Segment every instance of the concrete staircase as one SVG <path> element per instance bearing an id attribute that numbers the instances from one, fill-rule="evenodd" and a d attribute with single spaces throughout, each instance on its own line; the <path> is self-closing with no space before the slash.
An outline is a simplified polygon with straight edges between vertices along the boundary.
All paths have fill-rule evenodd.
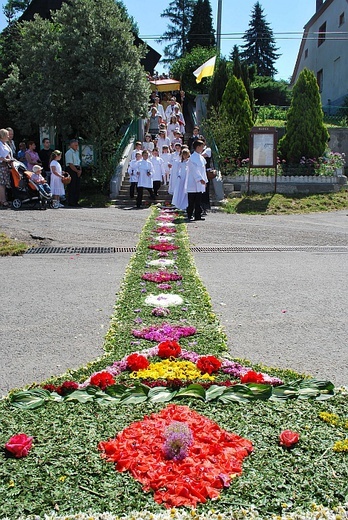
<path id="1" fill-rule="evenodd" d="M 129 208 L 136 206 L 136 195 L 134 199 L 130 199 L 129 190 L 130 192 L 130 183 L 127 176 L 123 181 L 118 195 L 113 201 L 116 207 Z M 171 202 L 172 197 L 168 192 L 168 185 L 162 185 L 158 193 L 158 195 L 155 201 L 150 199 L 148 191 L 144 188 L 143 202 L 142 207 L 149 206 L 153 204 Z"/>

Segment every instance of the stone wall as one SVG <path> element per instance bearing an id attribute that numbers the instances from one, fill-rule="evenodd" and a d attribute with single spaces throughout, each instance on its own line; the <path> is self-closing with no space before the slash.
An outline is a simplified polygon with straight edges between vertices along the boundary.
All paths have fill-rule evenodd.
<path id="1" fill-rule="evenodd" d="M 277 176 L 277 181 L 276 192 L 287 194 L 302 194 L 338 192 L 342 187 L 347 184 L 347 178 L 339 172 L 337 176 L 320 176 L 316 177 L 310 176 Z M 251 175 L 250 178 L 249 192 L 262 193 L 268 193 L 275 192 L 275 176 L 257 176 Z M 226 197 L 233 192 L 238 191 L 245 194 L 248 190 L 248 175 L 243 176 L 227 176 L 223 178 L 224 193 Z"/>

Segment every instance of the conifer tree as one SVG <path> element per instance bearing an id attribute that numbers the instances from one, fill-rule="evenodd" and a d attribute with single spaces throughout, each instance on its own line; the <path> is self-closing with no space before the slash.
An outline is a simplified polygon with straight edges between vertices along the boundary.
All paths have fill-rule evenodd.
<path id="1" fill-rule="evenodd" d="M 249 145 L 249 137 L 250 131 L 253 125 L 253 121 L 249 98 L 242 79 L 239 79 L 232 75 L 228 82 L 222 98 L 221 113 L 228 116 L 237 132 L 240 139 L 239 146 L 239 152 L 242 158 L 248 157 Z"/>
<path id="2" fill-rule="evenodd" d="M 275 61 L 279 58 L 280 54 L 275 53 L 278 49 L 276 47 L 272 29 L 265 19 L 262 8 L 259 2 L 256 2 L 253 8 L 249 25 L 249 29 L 245 32 L 243 39 L 247 42 L 241 47 L 245 50 L 241 53 L 241 58 L 246 61 L 249 65 L 255 64 L 257 68 L 257 74 L 261 76 L 268 76 L 273 77 L 277 71 L 274 66 Z"/>
<path id="3" fill-rule="evenodd" d="M 160 43 L 168 41 L 172 42 L 165 46 L 163 53 L 165 58 L 161 59 L 163 63 L 168 65 L 177 59 L 182 57 L 186 50 L 188 39 L 188 33 L 191 24 L 194 7 L 196 3 L 196 0 L 172 0 L 169 5 L 161 14 L 161 18 L 168 18 L 171 23 L 167 25 L 167 30 L 157 42 Z"/>
<path id="4" fill-rule="evenodd" d="M 189 53 L 195 46 L 208 47 L 215 46 L 215 38 L 213 26 L 212 13 L 211 5 L 209 0 L 197 0 L 196 6 L 194 6 L 192 19 L 189 31 L 188 30 L 186 50 Z"/>
<path id="5" fill-rule="evenodd" d="M 300 74 L 296 83 L 293 88 L 293 96 L 290 108 L 287 115 L 287 130 L 285 135 L 279 142 L 279 149 L 283 158 L 291 164 L 298 164 L 303 157 L 310 159 L 321 157 L 325 151 L 327 145 L 329 134 L 323 122 L 323 114 L 319 89 L 316 78 L 313 72 L 305 68 Z"/>
<path id="6" fill-rule="evenodd" d="M 254 117 L 255 108 L 254 105 L 254 95 L 253 90 L 251 86 L 251 77 L 254 73 L 254 66 L 248 66 L 246 62 L 240 60 L 239 47 L 235 45 L 231 54 L 232 66 L 232 74 L 238 78 L 242 79 L 248 95 L 253 116 Z"/>
<path id="7" fill-rule="evenodd" d="M 215 69 L 210 86 L 207 104 L 208 114 L 214 107 L 217 111 L 221 104 L 223 95 L 230 76 L 229 67 L 228 69 L 229 64 L 225 58 L 218 58 L 216 61 Z"/>

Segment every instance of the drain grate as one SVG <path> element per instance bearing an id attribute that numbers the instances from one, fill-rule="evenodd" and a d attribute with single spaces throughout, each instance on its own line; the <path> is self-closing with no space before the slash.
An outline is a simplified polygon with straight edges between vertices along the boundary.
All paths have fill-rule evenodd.
<path id="1" fill-rule="evenodd" d="M 137 248 L 133 247 L 75 247 L 69 246 L 71 247 L 33 247 L 27 250 L 25 254 L 105 254 L 125 252 L 135 252 Z"/>
<path id="2" fill-rule="evenodd" d="M 337 253 L 348 253 L 348 246 L 198 246 L 194 246 L 189 249 L 194 253 L 231 253 L 260 252 L 294 252 Z M 125 253 L 135 253 L 136 247 L 55 247 L 41 247 L 33 247 L 27 250 L 25 254 L 102 254 Z"/>
<path id="3" fill-rule="evenodd" d="M 253 252 L 290 252 L 294 251 L 303 252 L 318 252 L 320 253 L 327 252 L 348 253 L 348 246 L 204 246 L 200 247 L 192 247 L 190 248 L 192 252 L 205 253 L 217 252 L 226 253 Z"/>

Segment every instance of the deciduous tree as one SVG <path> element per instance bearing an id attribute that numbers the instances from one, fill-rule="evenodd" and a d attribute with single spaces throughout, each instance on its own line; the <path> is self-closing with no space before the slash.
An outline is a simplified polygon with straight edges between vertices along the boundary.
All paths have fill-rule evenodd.
<path id="1" fill-rule="evenodd" d="M 32 22 L 22 22 L 20 45 L 17 63 L 13 65 L 11 73 L 2 87 L 14 117 L 24 129 L 45 124 L 52 125 L 64 136 L 70 133 L 86 137 L 109 148 L 115 144 L 115 137 L 120 125 L 130 118 L 144 114 L 148 92 L 148 86 L 144 71 L 140 64 L 140 59 L 143 51 L 134 45 L 131 21 L 125 18 L 124 13 L 113 0 L 75 0 L 72 4 L 64 3 L 61 9 L 52 14 L 52 20 L 43 20 L 37 16 Z"/>
<path id="2" fill-rule="evenodd" d="M 195 70 L 208 60 L 215 55 L 215 48 L 214 50 L 203 47 L 195 47 L 190 53 L 186 53 L 183 57 L 175 61 L 171 67 L 171 74 L 173 78 L 180 80 L 183 89 L 192 93 L 197 94 L 206 92 L 211 78 L 209 77 L 203 79 L 205 80 L 198 84 L 196 82 L 196 77 L 192 74 Z"/>

